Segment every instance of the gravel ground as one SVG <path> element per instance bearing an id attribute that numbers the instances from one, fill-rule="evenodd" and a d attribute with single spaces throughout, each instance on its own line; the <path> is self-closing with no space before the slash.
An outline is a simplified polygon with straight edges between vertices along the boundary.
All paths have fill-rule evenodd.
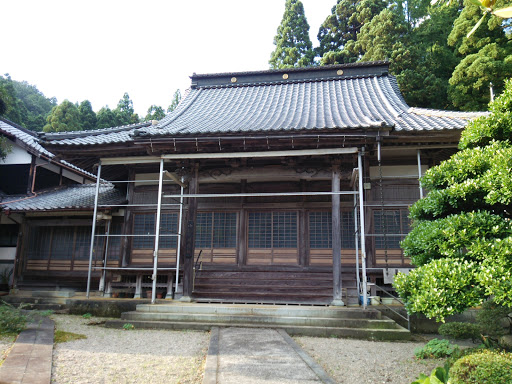
<path id="1" fill-rule="evenodd" d="M 414 355 L 414 348 L 425 346 L 426 342 L 377 342 L 347 339 L 300 337 L 294 337 L 295 341 L 321 365 L 330 376 L 338 383 L 363 384 L 370 383 L 374 384 L 378 383 L 409 384 L 417 378 L 420 373 L 430 374 L 433 368 L 444 365 L 444 359 L 415 360 Z"/>
<path id="2" fill-rule="evenodd" d="M 55 344 L 53 355 L 52 383 L 66 384 L 101 383 L 131 384 L 140 383 L 201 383 L 209 340 L 209 333 L 192 331 L 142 330 L 126 330 L 111 329 L 96 325 L 87 325 L 87 323 L 105 320 L 98 318 L 84 319 L 80 316 L 62 315 L 51 315 L 56 324 L 56 329 L 86 335 L 87 339 Z"/>

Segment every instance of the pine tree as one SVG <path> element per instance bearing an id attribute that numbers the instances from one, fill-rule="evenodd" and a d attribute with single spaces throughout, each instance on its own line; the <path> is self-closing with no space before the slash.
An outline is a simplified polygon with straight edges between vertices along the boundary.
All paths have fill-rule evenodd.
<path id="1" fill-rule="evenodd" d="M 306 18 L 303 5 L 300 0 L 287 0 L 285 6 L 285 11 L 280 26 L 278 27 L 277 34 L 274 38 L 275 49 L 272 53 L 269 62 L 271 69 L 298 67 L 313 65 L 314 61 L 314 54 L 309 36 L 309 25 Z"/>

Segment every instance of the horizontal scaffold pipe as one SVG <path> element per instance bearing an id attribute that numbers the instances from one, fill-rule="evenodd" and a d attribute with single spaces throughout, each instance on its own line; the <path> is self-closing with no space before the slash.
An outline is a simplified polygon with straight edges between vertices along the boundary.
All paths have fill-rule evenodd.
<path id="1" fill-rule="evenodd" d="M 291 196 L 321 196 L 344 195 L 354 195 L 359 192 L 353 191 L 341 191 L 339 192 L 292 192 L 270 193 L 243 193 L 209 194 L 184 194 L 183 196 L 187 198 L 206 198 L 239 197 L 268 197 Z M 177 198 L 182 196 L 180 195 L 165 195 L 162 197 L 169 198 Z"/>
<path id="2" fill-rule="evenodd" d="M 92 267 L 92 269 L 103 270 L 133 270 L 138 271 L 140 270 L 145 271 L 143 270 L 153 271 L 153 267 L 149 268 L 140 267 L 142 268 L 130 267 Z M 168 270 L 176 270 L 176 268 L 158 268 L 159 271 Z"/>

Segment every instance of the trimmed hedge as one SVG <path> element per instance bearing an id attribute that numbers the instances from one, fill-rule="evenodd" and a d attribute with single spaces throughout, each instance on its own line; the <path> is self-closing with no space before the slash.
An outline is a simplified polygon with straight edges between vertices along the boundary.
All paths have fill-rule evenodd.
<path id="1" fill-rule="evenodd" d="M 450 380 L 451 384 L 499 384 L 512 383 L 512 353 L 498 352 L 486 350 L 481 352 L 469 355 L 461 358 L 454 363 L 450 370 Z"/>

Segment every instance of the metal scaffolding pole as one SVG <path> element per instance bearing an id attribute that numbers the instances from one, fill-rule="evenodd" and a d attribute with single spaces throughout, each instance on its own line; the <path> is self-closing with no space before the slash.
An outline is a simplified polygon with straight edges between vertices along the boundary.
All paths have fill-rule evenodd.
<path id="1" fill-rule="evenodd" d="M 86 297 L 89 298 L 90 296 L 90 288 L 92 268 L 92 263 L 94 248 L 95 237 L 96 225 L 97 212 L 98 206 L 98 199 L 100 182 L 101 174 L 101 160 L 98 166 L 98 168 L 95 193 L 94 206 L 92 225 L 91 238 L 89 259 L 87 284 Z"/>
<path id="2" fill-rule="evenodd" d="M 355 245 L 356 267 L 356 277 L 357 289 L 359 290 L 360 285 L 359 264 L 359 246 L 358 242 L 359 240 L 359 236 L 357 212 L 358 207 L 357 204 L 357 195 L 354 194 L 354 217 L 355 239 Z"/>
<path id="3" fill-rule="evenodd" d="M 422 176 L 421 161 L 421 152 L 419 148 L 417 151 L 418 175 L 420 196 L 420 199 L 423 198 L 423 190 L 421 185 L 421 181 L 419 180 Z"/>
<path id="4" fill-rule="evenodd" d="M 183 213 L 184 191 L 184 187 L 185 186 L 181 185 L 180 208 L 179 216 L 178 231 L 177 251 L 176 256 L 176 266 L 175 289 L 175 294 L 177 293 L 179 281 L 179 270 L 180 264 L 181 246 L 182 224 Z M 181 179 L 182 183 L 184 182 L 184 178 Z"/>
<path id="5" fill-rule="evenodd" d="M 362 277 L 363 301 L 363 306 L 365 310 L 367 306 L 367 287 L 366 264 L 366 258 L 365 235 L 365 228 L 364 205 L 364 200 L 363 179 L 362 156 L 361 150 L 358 153 L 358 161 L 359 195 L 360 221 L 360 227 L 361 255 Z"/>
<path id="6" fill-rule="evenodd" d="M 151 303 L 154 304 L 155 303 L 156 293 L 157 276 L 158 266 L 158 256 L 159 246 L 161 219 L 161 211 L 163 187 L 164 161 L 162 158 L 160 162 L 159 183 L 158 190 L 157 210 L 155 234 L 155 243 L 154 254 L 154 263 L 152 279 L 152 294 Z"/>
<path id="7" fill-rule="evenodd" d="M 103 265 L 105 268 L 107 265 L 108 259 L 109 243 L 110 233 L 111 223 L 111 219 L 107 221 L 107 222 L 105 238 L 105 252 L 104 256 Z M 99 289 L 99 291 L 104 291 L 105 289 L 106 270 L 104 268 L 102 275 L 101 283 Z"/>

